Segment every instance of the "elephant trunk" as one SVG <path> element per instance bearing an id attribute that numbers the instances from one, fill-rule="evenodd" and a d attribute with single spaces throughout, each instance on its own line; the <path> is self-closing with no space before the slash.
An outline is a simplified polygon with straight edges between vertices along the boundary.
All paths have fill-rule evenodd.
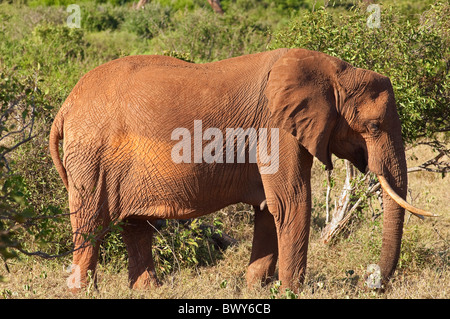
<path id="1" fill-rule="evenodd" d="M 407 168 L 403 144 L 401 141 L 396 142 L 389 138 L 387 142 L 390 147 L 388 149 L 390 154 L 384 153 L 384 158 L 379 163 L 377 174 L 383 189 L 383 204 L 384 212 L 383 227 L 382 244 L 379 265 L 379 274 L 383 282 L 388 281 L 391 276 L 395 271 L 400 254 L 405 209 L 397 203 L 393 198 L 405 200 L 407 191 Z M 380 281 L 378 285 L 382 285 Z"/>
<path id="2" fill-rule="evenodd" d="M 379 265 L 372 265 L 368 269 L 368 277 L 366 282 L 370 288 L 380 288 L 383 282 L 387 282 L 394 272 L 396 268 L 400 255 L 401 244 L 405 209 L 422 219 L 426 216 L 429 217 L 438 217 L 432 213 L 415 207 L 406 202 L 407 184 L 407 167 L 404 147 L 401 138 L 395 138 L 392 136 L 401 136 L 400 133 L 385 137 L 384 143 L 377 144 L 386 147 L 384 151 L 376 149 L 375 143 L 368 145 L 369 161 L 369 169 L 377 174 L 383 191 L 383 203 L 384 213 L 382 243 Z M 385 157 L 380 160 L 380 154 Z"/>
<path id="3" fill-rule="evenodd" d="M 396 268 L 400 254 L 405 209 L 422 219 L 426 216 L 429 217 L 438 217 L 435 214 L 415 207 L 406 202 L 407 184 L 407 167 L 403 145 L 401 141 L 396 143 L 392 143 L 391 154 L 387 154 L 383 162 L 382 174 L 377 174 L 383 191 L 383 204 L 384 208 L 383 231 L 381 252 L 379 264 L 379 274 L 384 283 L 388 280 L 394 272 Z M 370 287 L 370 279 L 368 282 Z"/>
<path id="4" fill-rule="evenodd" d="M 395 271 L 400 254 L 401 242 L 403 229 L 404 215 L 405 209 L 398 204 L 383 187 L 383 203 L 384 209 L 383 230 L 383 234 L 381 252 L 379 264 L 382 280 L 387 281 Z M 406 180 L 400 186 L 391 186 L 396 188 L 396 192 L 403 200 L 406 196 Z M 395 182 L 389 182 L 389 185 L 395 185 Z"/>

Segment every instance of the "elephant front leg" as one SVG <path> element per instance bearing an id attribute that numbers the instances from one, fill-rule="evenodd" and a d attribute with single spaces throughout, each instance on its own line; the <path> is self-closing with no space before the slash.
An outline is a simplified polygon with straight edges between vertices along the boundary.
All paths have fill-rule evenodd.
<path id="1" fill-rule="evenodd" d="M 283 219 L 277 221 L 278 244 L 279 256 L 279 277 L 283 290 L 288 288 L 297 293 L 305 278 L 307 262 L 307 254 L 309 239 L 310 224 L 311 206 L 309 202 L 304 204 L 289 204 L 283 215 Z"/>
<path id="2" fill-rule="evenodd" d="M 269 211 L 274 217 L 276 227 L 278 243 L 279 278 L 283 289 L 289 288 L 294 291 L 298 291 L 305 278 L 310 227 L 311 205 L 311 171 L 313 160 L 312 155 L 304 148 L 291 139 L 287 139 L 287 144 L 280 143 L 280 151 L 283 155 L 280 159 L 279 169 L 275 174 L 262 174 L 263 185 Z"/>
<path id="3" fill-rule="evenodd" d="M 159 283 L 155 270 L 152 251 L 153 227 L 148 220 L 128 219 L 123 228 L 123 238 L 127 248 L 129 260 L 128 263 L 130 288 L 135 289 L 144 289 L 159 285 Z"/>
<path id="4" fill-rule="evenodd" d="M 277 233 L 273 216 L 269 212 L 267 208 L 261 210 L 259 206 L 254 206 L 255 214 L 254 232 L 251 257 L 247 273 L 247 284 L 250 287 L 256 284 L 265 284 L 269 283 L 274 274 L 278 255 Z"/>

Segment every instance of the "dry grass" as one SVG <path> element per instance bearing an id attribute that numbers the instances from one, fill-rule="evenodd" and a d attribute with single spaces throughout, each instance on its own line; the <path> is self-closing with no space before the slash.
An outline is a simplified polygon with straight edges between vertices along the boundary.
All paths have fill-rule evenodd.
<path id="1" fill-rule="evenodd" d="M 402 253 L 398 269 L 388 290 L 383 295 L 366 289 L 363 285 L 363 278 L 367 265 L 376 262 L 381 240 L 381 230 L 378 222 L 381 218 L 374 221 L 365 214 L 352 224 L 348 233 L 330 246 L 322 244 L 320 240 L 320 229 L 325 215 L 323 207 L 325 186 L 324 187 L 325 174 L 319 169 L 315 170 L 313 184 L 315 200 L 309 254 L 308 272 L 305 284 L 299 298 L 434 298 L 445 299 L 449 297 L 450 290 L 449 253 L 450 213 L 448 208 L 450 183 L 450 177 L 442 178 L 439 174 L 423 172 L 409 173 L 410 202 L 439 214 L 439 218 L 422 221 L 416 218 L 407 216 L 405 225 Z M 254 289 L 247 288 L 245 282 L 245 274 L 251 249 L 251 224 L 245 222 L 241 227 L 225 230 L 240 240 L 238 245 L 223 252 L 223 257 L 213 265 L 189 269 L 179 269 L 164 278 L 162 287 L 146 291 L 135 291 L 128 289 L 126 265 L 118 271 L 107 265 L 98 265 L 98 290 L 91 286 L 80 293 L 75 295 L 67 291 L 65 283 L 68 275 L 64 270 L 63 265 L 70 265 L 70 259 L 48 260 L 29 258 L 8 262 L 9 274 L 4 266 L 0 264 L 0 275 L 5 276 L 5 281 L 0 284 L 0 296 L 6 298 L 195 298 L 284 298 L 285 294 L 276 294 L 271 286 Z M 414 149 L 414 154 L 418 159 L 409 158 L 409 166 L 414 166 L 434 156 L 430 150 L 424 147 Z M 409 150 L 408 157 L 413 154 Z"/>

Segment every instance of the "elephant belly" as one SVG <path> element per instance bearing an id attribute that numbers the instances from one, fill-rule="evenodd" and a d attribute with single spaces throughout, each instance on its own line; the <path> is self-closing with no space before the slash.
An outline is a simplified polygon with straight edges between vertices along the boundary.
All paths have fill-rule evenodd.
<path id="1" fill-rule="evenodd" d="M 181 219 L 197 217 L 214 212 L 234 203 L 243 202 L 258 206 L 265 199 L 262 184 L 258 179 L 253 178 L 244 170 L 235 171 L 232 167 L 204 167 L 200 164 L 196 165 L 175 165 L 177 167 L 167 168 L 160 173 L 161 167 L 136 170 L 122 184 L 123 190 L 134 189 L 131 193 L 123 192 L 121 198 L 123 210 L 121 218 L 131 216 L 155 219 Z M 178 173 L 168 173 L 174 169 Z"/>

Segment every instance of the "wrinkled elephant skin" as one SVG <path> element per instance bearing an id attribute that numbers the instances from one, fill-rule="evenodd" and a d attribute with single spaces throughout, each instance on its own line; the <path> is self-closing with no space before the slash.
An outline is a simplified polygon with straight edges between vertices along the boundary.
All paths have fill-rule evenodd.
<path id="1" fill-rule="evenodd" d="M 267 282 L 274 274 L 277 260 L 282 287 L 297 290 L 304 280 L 306 265 L 311 212 L 311 169 L 314 156 L 328 168 L 332 169 L 331 154 L 350 160 L 361 171 L 368 169 L 385 178 L 398 195 L 404 198 L 407 186 L 406 165 L 399 118 L 396 108 L 393 90 L 389 79 L 371 71 L 355 68 L 345 62 L 322 53 L 300 49 L 281 49 L 206 64 L 194 64 L 163 56 L 131 56 L 115 60 L 100 66 L 86 74 L 74 88 L 56 116 L 50 133 L 50 151 L 56 167 L 68 190 L 75 249 L 73 263 L 79 274 L 80 288 L 85 285 L 88 271 L 95 271 L 100 240 L 111 222 L 124 221 L 123 236 L 129 255 L 129 278 L 131 287 L 138 288 L 157 284 L 151 249 L 153 230 L 151 223 L 158 219 L 183 219 L 201 216 L 238 202 L 250 203 L 256 209 L 253 244 L 247 276 L 248 284 Z M 379 265 L 382 278 L 388 279 L 395 270 L 400 250 L 404 210 L 387 196 L 383 196 L 385 206 L 383 240 Z M 241 130 L 256 137 L 245 140 L 239 154 L 239 135 L 228 136 L 228 129 Z M 64 158 L 59 158 L 58 143 L 63 138 Z M 272 170 L 264 170 L 276 161 Z"/>

